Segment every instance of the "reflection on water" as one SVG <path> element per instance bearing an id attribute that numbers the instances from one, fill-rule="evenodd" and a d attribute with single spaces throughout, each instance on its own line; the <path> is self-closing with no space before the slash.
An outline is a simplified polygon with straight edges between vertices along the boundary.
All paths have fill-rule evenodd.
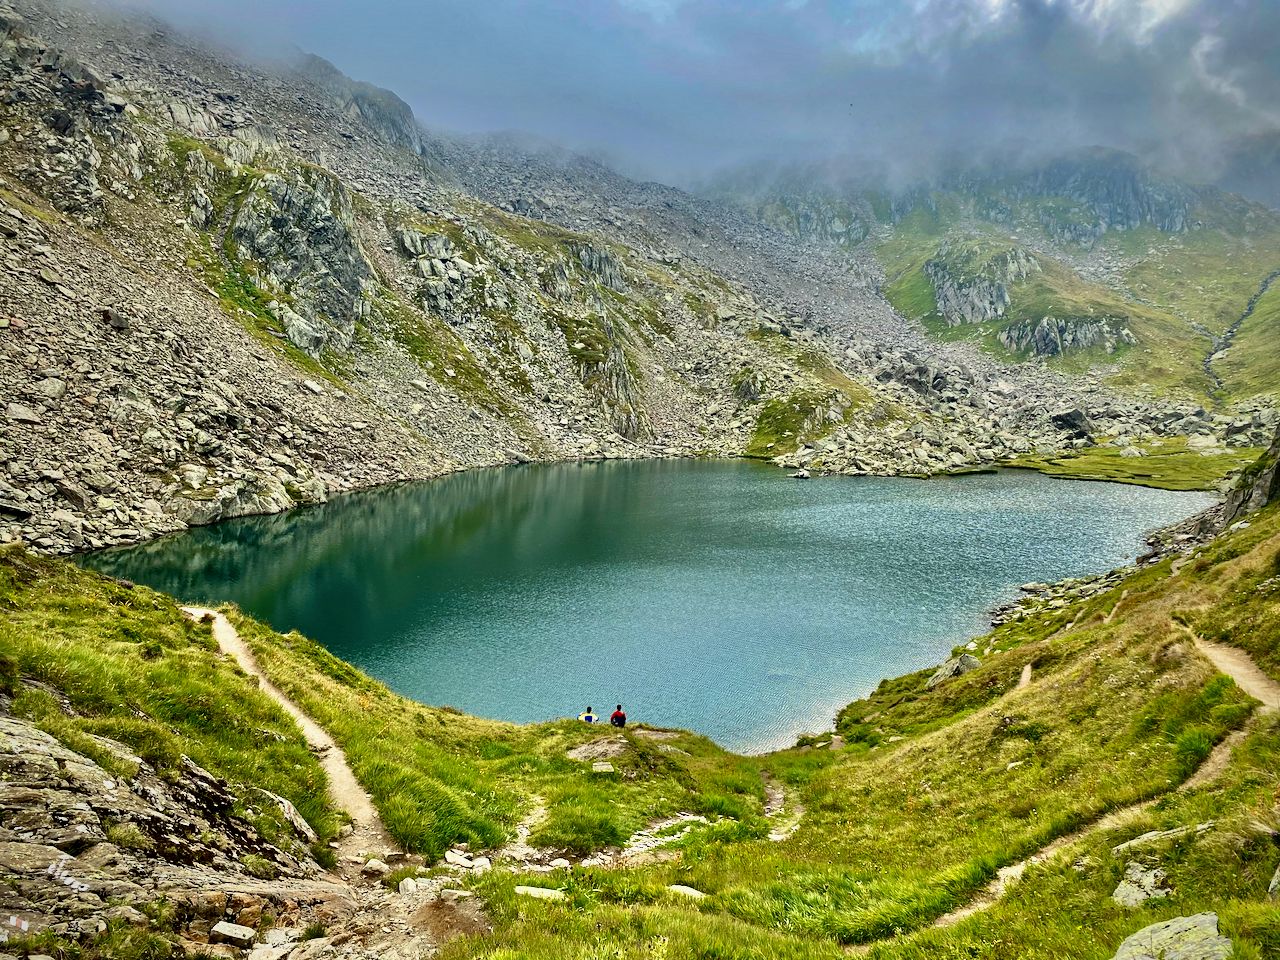
<path id="1" fill-rule="evenodd" d="M 748 463 L 615 462 L 471 471 L 428 483 L 356 495 L 296 513 L 236 520 L 121 551 L 86 557 L 86 564 L 200 603 L 230 600 L 281 630 L 299 629 L 408 696 L 502 719 L 539 720 L 624 701 L 632 718 L 697 729 L 736 749 L 763 749 L 788 743 L 801 730 L 825 728 L 838 707 L 871 689 L 878 679 L 935 663 L 955 642 L 983 629 L 982 612 L 1022 583 L 1108 569 L 1135 557 L 1144 531 L 1187 516 L 1211 502 L 1205 495 L 1056 480 L 1019 472 L 922 482 L 896 479 L 835 478 L 796 483 L 770 468 Z"/>

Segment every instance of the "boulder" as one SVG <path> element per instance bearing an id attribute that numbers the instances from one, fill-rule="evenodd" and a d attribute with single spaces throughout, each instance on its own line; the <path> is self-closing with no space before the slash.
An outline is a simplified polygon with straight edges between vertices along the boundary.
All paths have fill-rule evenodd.
<path id="1" fill-rule="evenodd" d="M 1093 426 L 1085 413 L 1078 408 L 1065 408 L 1050 415 L 1050 421 L 1053 426 L 1075 436 L 1084 436 L 1092 433 Z"/>
<path id="2" fill-rule="evenodd" d="M 457 850 L 451 850 L 446 851 L 444 858 L 447 863 L 467 869 L 471 869 L 474 865 L 473 860 L 466 854 Z"/>
<path id="3" fill-rule="evenodd" d="M 927 689 L 931 689 L 948 680 L 960 676 L 977 668 L 980 664 L 980 659 L 966 653 L 948 660 L 940 666 L 927 683 Z"/>
<path id="4" fill-rule="evenodd" d="M 1233 952 L 1232 940 L 1219 935 L 1217 913 L 1207 912 L 1185 917 L 1179 917 L 1145 927 L 1122 942 L 1113 960 L 1226 960 Z"/>
<path id="5" fill-rule="evenodd" d="M 1133 908 L 1149 900 L 1167 897 L 1172 892 L 1164 885 L 1166 873 L 1158 867 L 1150 866 L 1135 861 L 1127 864 L 1123 878 L 1112 893 L 1112 900 L 1122 906 Z"/>
<path id="6" fill-rule="evenodd" d="M 243 949 L 247 949 L 252 946 L 256 937 L 256 931 L 252 928 L 236 924 L 223 920 L 213 925 L 210 931 L 210 943 L 225 943 Z"/>
<path id="7" fill-rule="evenodd" d="M 111 308 L 103 309 L 103 319 L 112 329 L 121 332 L 127 332 L 130 327 L 130 322 L 128 317 L 119 311 Z"/>
<path id="8" fill-rule="evenodd" d="M 697 900 L 704 899 L 707 895 L 694 888 L 680 884 L 671 884 L 666 888 L 670 891 L 682 896 Z"/>
<path id="9" fill-rule="evenodd" d="M 259 789 L 259 793 L 265 797 L 278 807 L 285 819 L 300 838 L 308 844 L 314 844 L 318 842 L 319 838 L 310 825 L 301 815 L 292 802 L 281 796 L 265 789 Z"/>
<path id="10" fill-rule="evenodd" d="M 514 889 L 515 895 L 547 900 L 564 900 L 566 895 L 562 890 L 557 889 L 517 885 Z"/>
<path id="11" fill-rule="evenodd" d="M 34 424 L 42 423 L 42 418 L 30 408 L 22 404 L 14 402 L 9 402 L 6 409 L 6 415 L 7 419 L 18 422 Z"/>

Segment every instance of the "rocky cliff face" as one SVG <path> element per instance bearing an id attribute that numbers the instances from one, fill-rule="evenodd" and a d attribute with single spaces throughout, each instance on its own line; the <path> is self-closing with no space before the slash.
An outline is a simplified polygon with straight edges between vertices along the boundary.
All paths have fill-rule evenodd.
<path id="1" fill-rule="evenodd" d="M 371 130 L 389 144 L 402 147 L 416 154 L 424 152 L 422 132 L 409 105 L 391 91 L 373 85 L 351 79 L 327 60 L 313 54 L 303 54 L 293 67 L 303 81 L 314 85 L 329 99 L 337 113 Z"/>
<path id="2" fill-rule="evenodd" d="M 1041 269 L 1033 256 L 1017 247 L 991 254 L 969 245 L 944 241 L 935 255 L 926 262 L 924 269 L 933 286 L 939 312 L 948 326 L 996 320 L 1004 315 L 1010 304 L 1009 287 Z"/>
<path id="3" fill-rule="evenodd" d="M 373 274 L 355 239 L 355 218 L 348 193 L 337 178 L 312 168 L 287 169 L 250 180 L 231 217 L 230 229 L 223 244 L 225 252 L 271 304 L 268 309 L 281 322 L 290 341 L 314 357 L 327 348 L 345 350 L 351 346 L 357 323 L 370 315 L 370 299 L 366 291 Z"/>
<path id="4" fill-rule="evenodd" d="M 1267 506 L 1280 500 L 1280 430 L 1270 447 L 1253 468 L 1245 473 L 1229 493 L 1223 506 L 1224 524 L 1230 525 Z"/>
<path id="5" fill-rule="evenodd" d="M 183 777 L 176 783 L 164 779 L 120 743 L 97 737 L 91 746 L 103 762 L 138 770 L 128 781 L 23 720 L 8 715 L 6 698 L 0 696 L 0 881 L 5 883 L 5 922 L 15 915 L 36 930 L 78 939 L 104 931 L 108 922 L 146 929 L 151 920 L 137 908 L 166 898 L 188 943 L 208 942 L 214 925 L 222 920 L 257 926 L 265 910 L 291 913 L 296 917 L 339 910 L 347 896 L 343 887 L 325 875 L 307 851 L 309 825 L 294 813 L 299 830 L 290 853 L 264 840 L 252 826 L 233 812 L 240 800 L 227 785 L 184 757 Z M 276 875 L 275 881 L 248 873 L 246 861 Z M 270 794 L 262 802 L 288 804 Z"/>

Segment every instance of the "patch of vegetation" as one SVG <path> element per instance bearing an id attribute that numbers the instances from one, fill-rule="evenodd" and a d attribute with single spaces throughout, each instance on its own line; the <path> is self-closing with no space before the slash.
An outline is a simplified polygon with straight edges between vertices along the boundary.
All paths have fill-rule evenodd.
<path id="1" fill-rule="evenodd" d="M 486 372 L 466 343 L 442 321 L 406 307 L 390 290 L 383 288 L 377 302 L 376 311 L 386 332 L 409 353 L 424 371 L 447 390 L 468 399 L 477 406 L 513 417 L 516 413 L 508 401 L 490 385 Z"/>
<path id="2" fill-rule="evenodd" d="M 750 458 L 767 459 L 795 451 L 800 446 L 821 439 L 831 431 L 833 423 L 828 416 L 834 405 L 840 405 L 840 396 L 836 391 L 800 390 L 783 397 L 771 398 L 765 402 L 758 416 L 756 426 L 744 455 Z"/>
<path id="3" fill-rule="evenodd" d="M 918 204 L 876 243 L 876 252 L 886 270 L 885 296 L 905 316 L 919 320 L 942 339 L 975 339 L 999 358 L 1013 359 L 995 335 L 1011 323 L 1039 321 L 1043 316 L 1118 320 L 1128 326 L 1139 343 L 1108 356 L 1099 348 L 1052 358 L 1053 363 L 1075 373 L 1099 362 L 1115 366 L 1109 377 L 1118 388 L 1209 398 L 1214 384 L 1203 369 L 1203 358 L 1213 349 L 1213 340 L 1238 320 L 1263 278 L 1279 267 L 1280 218 L 1258 206 L 1226 197 L 1208 198 L 1195 215 L 1195 228 L 1172 235 L 1150 227 L 1105 233 L 1094 251 L 1123 259 L 1125 274 L 1115 283 L 1084 279 L 1068 261 L 1039 251 L 1034 254 L 1042 269 L 1008 285 L 1010 303 L 1004 316 L 992 322 L 948 327 L 938 314 L 934 287 L 923 268 L 949 237 L 961 254 L 953 266 L 959 275 L 971 274 L 985 257 L 1019 244 L 1019 235 L 1044 235 L 1044 223 L 1092 225 L 1093 213 L 1067 198 L 1042 197 L 1017 200 L 985 194 L 963 204 L 945 194 L 934 198 L 932 206 Z M 1257 319 L 1245 324 L 1231 352 L 1217 362 L 1226 387 L 1220 400 L 1229 401 L 1272 391 L 1280 365 L 1274 304 L 1261 304 Z"/>
<path id="4" fill-rule="evenodd" d="M 1230 448 L 1210 453 L 1188 448 L 1184 438 L 1134 445 L 1143 456 L 1124 456 L 1121 448 L 1110 445 L 1093 446 L 1056 457 L 1025 456 L 1009 462 L 1006 466 L 1036 470 L 1050 476 L 1068 479 L 1104 480 L 1172 490 L 1214 490 L 1227 478 L 1254 463 L 1261 452 L 1258 448 Z"/>
<path id="5" fill-rule="evenodd" d="M 533 253 L 549 254 L 562 259 L 567 258 L 570 245 L 577 243 L 589 243 L 591 239 L 586 236 L 545 221 L 532 219 L 509 213 L 484 204 L 480 209 L 482 219 L 488 229 L 517 246 Z"/>

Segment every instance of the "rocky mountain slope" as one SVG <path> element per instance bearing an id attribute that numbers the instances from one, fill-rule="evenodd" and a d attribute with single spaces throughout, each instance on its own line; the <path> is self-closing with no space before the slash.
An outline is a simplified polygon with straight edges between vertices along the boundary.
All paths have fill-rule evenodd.
<path id="1" fill-rule="evenodd" d="M 1274 325 L 1239 336 L 1240 325 L 1280 262 L 1280 220 L 1274 211 L 1212 187 L 1194 187 L 1163 177 L 1123 153 L 1095 150 L 1021 169 L 956 171 L 911 189 L 892 193 L 832 177 L 830 171 L 750 172 L 718 182 L 710 192 L 736 202 L 753 215 L 795 235 L 841 246 L 858 255 L 874 255 L 884 269 L 884 294 L 904 315 L 921 319 L 940 339 L 974 341 L 994 356 L 1049 361 L 1062 370 L 1094 369 L 1116 389 L 1208 398 L 1243 410 L 1274 403 Z"/>
<path id="2" fill-rule="evenodd" d="M 1125 445 L 1160 436 L 1200 435 L 1210 446 L 1259 444 L 1268 435 L 1269 411 L 1211 414 L 1194 402 L 1152 401 L 1106 387 L 1092 373 L 1006 363 L 965 343 L 940 343 L 883 297 L 874 250 L 816 246 L 722 203 L 623 178 L 594 162 L 509 138 L 461 140 L 428 133 L 394 94 L 351 80 L 319 58 L 261 67 L 178 35 L 162 24 L 44 0 L 26 0 L 2 15 L 0 239 L 6 249 L 0 286 L 0 378 L 6 397 L 0 447 L 0 536 L 54 552 L 128 542 L 191 524 L 318 501 L 341 491 L 481 465 L 586 457 L 747 454 L 839 472 L 931 474 L 1084 443 L 1079 421 Z M 1077 342 L 1081 331 L 1034 329 L 1026 337 Z M 1128 336 L 1124 324 L 1106 328 L 1116 344 Z"/>

